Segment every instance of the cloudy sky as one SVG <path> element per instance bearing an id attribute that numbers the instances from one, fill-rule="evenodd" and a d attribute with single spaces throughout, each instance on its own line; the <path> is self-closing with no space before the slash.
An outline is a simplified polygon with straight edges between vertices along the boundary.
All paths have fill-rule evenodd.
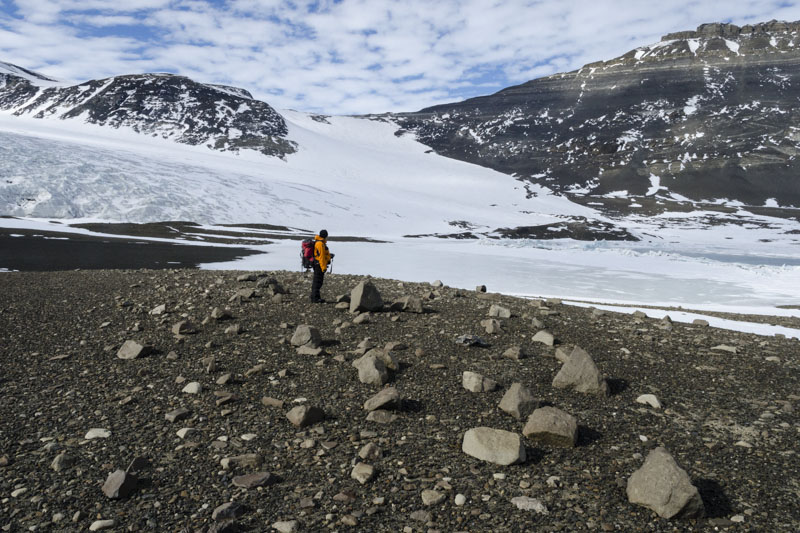
<path id="1" fill-rule="evenodd" d="M 126 73 L 169 72 L 185 75 L 200 81 L 240 86 L 276 107 L 335 114 L 415 110 L 431 105 L 485 94 L 544 75 L 575 69 L 594 60 L 610 59 L 640 45 L 657 42 L 664 33 L 695 28 L 700 23 L 722 21 L 743 24 L 772 20 L 800 21 L 800 0 L 457 0 L 0 0 L 0 59 L 62 79 L 78 81 Z"/>

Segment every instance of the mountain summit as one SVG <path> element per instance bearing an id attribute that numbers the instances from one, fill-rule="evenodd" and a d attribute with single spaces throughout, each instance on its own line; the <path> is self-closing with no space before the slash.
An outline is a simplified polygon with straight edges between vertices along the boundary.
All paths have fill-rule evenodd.
<path id="1" fill-rule="evenodd" d="M 637 48 L 613 60 L 594 63 L 572 72 L 537 79 L 490 95 L 395 116 L 399 123 L 440 154 L 496 169 L 569 195 L 574 201 L 626 208 L 620 198 L 657 205 L 670 200 L 718 201 L 729 200 L 757 206 L 800 206 L 800 161 L 800 112 L 797 105 L 797 91 L 800 86 L 800 22 L 771 22 L 741 27 L 730 24 L 703 24 L 695 30 L 665 35 L 659 43 Z"/>

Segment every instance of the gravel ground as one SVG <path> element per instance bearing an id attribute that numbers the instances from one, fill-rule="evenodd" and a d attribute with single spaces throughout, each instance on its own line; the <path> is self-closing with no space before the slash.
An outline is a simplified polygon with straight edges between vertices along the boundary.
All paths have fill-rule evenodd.
<path id="1" fill-rule="evenodd" d="M 373 280 L 387 303 L 407 294 L 424 297 L 425 314 L 383 311 L 356 325 L 348 310 L 307 302 L 311 279 L 289 272 L 262 273 L 278 280 L 289 293 L 273 298 L 263 285 L 257 297 L 228 302 L 237 289 L 256 288 L 257 281 L 236 281 L 241 273 L 182 270 L 95 271 L 0 274 L 0 530 L 5 531 L 86 531 L 97 520 L 114 520 L 108 531 L 271 531 L 276 521 L 297 521 L 297 531 L 800 531 L 800 461 L 797 456 L 800 342 L 681 324 L 662 330 L 658 321 L 549 303 L 544 310 L 525 300 L 388 280 Z M 524 424 L 497 408 L 504 391 L 514 382 L 524 382 L 542 402 L 576 416 L 581 430 L 576 448 L 555 448 L 525 438 L 528 459 L 522 465 L 502 466 L 480 461 L 461 452 L 462 435 L 470 428 L 485 426 L 520 433 Z M 706 518 L 669 521 L 627 501 L 624 484 L 654 446 L 664 446 L 686 470 L 705 501 Z M 368 336 L 379 346 L 396 341 L 407 346 L 394 352 L 401 364 L 390 380 L 404 398 L 396 419 L 386 424 L 368 421 L 362 403 L 380 389 L 361 383 L 351 363 L 358 344 Z M 561 365 L 553 356 L 556 348 L 531 342 L 539 319 L 561 344 L 578 344 L 589 352 L 612 386 L 612 396 L 600 398 L 550 386 Z M 129 496 L 111 500 L 100 490 L 109 473 L 133 463 L 139 480 Z M 310 324 L 321 330 L 323 355 L 298 355 L 289 342 L 298 324 Z M 370 442 L 381 448 L 373 479 L 363 484 L 350 477 L 360 449 Z M 286 411 L 300 403 L 323 408 L 326 419 L 301 430 L 287 420 Z M 499 382 L 494 392 L 470 393 L 461 386 L 461 374 L 469 369 Z M 486 334 L 480 324 L 493 302 L 512 309 L 499 334 Z M 330 274 L 321 292 L 330 300 L 350 292 L 360 278 Z M 250 490 L 232 485 L 235 475 L 268 471 L 276 483 Z M 130 361 L 117 358 L 117 351 L 127 339 L 152 345 L 153 353 Z M 212 519 L 212 510 L 231 500 L 241 505 L 241 516 L 231 523 Z M 256 453 L 262 465 L 223 467 L 222 458 Z M 491 344 L 486 348 L 459 346 L 453 341 L 460 334 L 479 334 Z M 538 499 L 547 511 L 519 510 L 510 500 L 521 495 Z M 514 361 L 500 355 L 513 344 L 527 348 L 529 357 Z M 660 410 L 634 401 L 643 393 L 655 394 L 664 406 Z M 172 326 L 188 319 L 199 332 L 176 337 Z M 229 308 L 233 317 L 222 321 L 209 318 L 214 307 Z M 445 498 L 426 506 L 421 494 L 433 488 Z M 164 415 L 183 406 L 189 417 L 172 423 Z M 107 438 L 85 439 L 92 427 L 110 431 Z M 203 385 L 199 395 L 181 392 L 190 381 Z M 262 403 L 265 396 L 286 402 L 281 408 Z M 65 461 L 59 472 L 50 466 L 60 453 Z M 182 427 L 196 430 L 182 439 L 176 433 Z M 242 329 L 240 334 L 224 332 L 235 323 Z M 149 314 L 164 303 L 166 314 Z"/>

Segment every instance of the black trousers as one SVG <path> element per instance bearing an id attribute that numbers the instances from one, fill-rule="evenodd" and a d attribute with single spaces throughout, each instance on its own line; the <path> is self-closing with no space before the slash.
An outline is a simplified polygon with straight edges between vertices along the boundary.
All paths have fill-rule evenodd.
<path id="1" fill-rule="evenodd" d="M 311 296 L 310 297 L 311 301 L 321 300 L 320 291 L 324 281 L 324 273 L 321 269 L 318 263 L 315 262 L 313 265 L 313 269 L 314 273 L 313 276 Z"/>

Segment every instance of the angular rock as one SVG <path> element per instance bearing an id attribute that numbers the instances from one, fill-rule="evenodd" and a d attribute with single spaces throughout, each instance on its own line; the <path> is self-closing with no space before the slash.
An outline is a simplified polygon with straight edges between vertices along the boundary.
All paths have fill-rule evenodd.
<path id="1" fill-rule="evenodd" d="M 358 454 L 361 459 L 365 461 L 372 462 L 379 460 L 382 456 L 382 451 L 379 446 L 374 443 L 369 442 L 365 445 L 359 450 Z"/>
<path id="2" fill-rule="evenodd" d="M 364 484 L 368 482 L 373 478 L 375 474 L 375 470 L 373 466 L 369 464 L 365 463 L 359 463 L 352 469 L 350 477 L 353 479 L 357 480 L 360 484 Z"/>
<path id="3" fill-rule="evenodd" d="M 513 383 L 505 393 L 499 404 L 500 409 L 517 419 L 521 419 L 527 416 L 537 407 L 538 403 L 529 388 L 520 383 Z"/>
<path id="4" fill-rule="evenodd" d="M 119 469 L 109 474 L 102 487 L 103 492 L 109 499 L 118 499 L 128 497 L 136 488 L 138 481 L 135 475 L 126 472 L 123 470 Z"/>
<path id="5" fill-rule="evenodd" d="M 187 320 L 183 320 L 173 325 L 172 329 L 172 333 L 176 335 L 187 335 L 197 333 L 197 330 L 193 324 Z"/>
<path id="6" fill-rule="evenodd" d="M 408 295 L 401 298 L 392 304 L 391 309 L 393 311 L 409 312 L 420 314 L 424 313 L 422 299 L 417 296 Z"/>
<path id="7" fill-rule="evenodd" d="M 92 428 L 85 434 L 84 439 L 89 440 L 100 438 L 107 438 L 111 435 L 111 431 L 107 429 L 101 428 Z"/>
<path id="8" fill-rule="evenodd" d="M 316 356 L 323 354 L 324 350 L 320 347 L 315 347 L 309 344 L 301 346 L 296 349 L 296 353 L 299 355 Z"/>
<path id="9" fill-rule="evenodd" d="M 299 522 L 296 520 L 291 520 L 289 521 L 277 521 L 272 524 L 271 523 L 271 527 L 280 533 L 296 533 L 299 529 Z"/>
<path id="10" fill-rule="evenodd" d="M 383 361 L 374 356 L 365 355 L 353 361 L 352 365 L 358 370 L 359 381 L 362 383 L 381 386 L 388 381 L 388 372 Z"/>
<path id="11" fill-rule="evenodd" d="M 363 311 L 381 311 L 383 307 L 383 300 L 377 288 L 368 280 L 363 280 L 350 292 L 350 312 Z"/>
<path id="12" fill-rule="evenodd" d="M 484 329 L 487 334 L 496 334 L 502 332 L 502 325 L 497 319 L 492 318 L 490 319 L 485 319 L 480 322 L 481 326 L 485 328 Z"/>
<path id="13" fill-rule="evenodd" d="M 392 387 L 388 387 L 383 389 L 365 402 L 363 407 L 367 411 L 373 411 L 377 409 L 395 409 L 399 407 L 401 400 L 400 395 L 396 388 Z"/>
<path id="14" fill-rule="evenodd" d="M 239 282 L 252 282 L 257 280 L 257 275 L 253 273 L 247 273 L 249 274 L 244 274 L 237 276 L 236 281 Z"/>
<path id="15" fill-rule="evenodd" d="M 145 356 L 152 352 L 152 347 L 140 344 L 132 340 L 126 340 L 117 352 L 117 357 L 121 359 L 130 360 Z"/>
<path id="16" fill-rule="evenodd" d="M 609 387 L 599 370 L 588 353 L 579 347 L 576 347 L 568 360 L 564 364 L 553 380 L 552 386 L 556 388 L 572 388 L 577 391 L 583 393 L 605 396 L 609 395 Z"/>
<path id="17" fill-rule="evenodd" d="M 708 327 L 709 325 L 709 321 L 704 319 L 694 319 L 692 323 L 694 325 L 700 326 L 703 327 Z"/>
<path id="18" fill-rule="evenodd" d="M 165 313 L 166 313 L 166 304 L 161 304 L 149 311 L 150 316 L 151 315 L 161 315 Z"/>
<path id="19" fill-rule="evenodd" d="M 216 521 L 221 521 L 235 519 L 245 514 L 247 510 L 243 505 L 235 502 L 227 502 L 215 508 L 212 513 L 212 519 Z"/>
<path id="20" fill-rule="evenodd" d="M 233 485 L 241 488 L 250 489 L 264 486 L 268 486 L 277 482 L 275 476 L 268 472 L 257 472 L 250 474 L 235 476 L 232 480 Z"/>
<path id="21" fill-rule="evenodd" d="M 107 519 L 103 520 L 97 520 L 93 521 L 89 527 L 89 531 L 99 531 L 112 528 L 115 526 L 115 521 L 112 519 Z"/>
<path id="22" fill-rule="evenodd" d="M 540 500 L 526 496 L 521 496 L 512 498 L 511 503 L 521 510 L 532 510 L 539 514 L 548 514 L 548 509 Z"/>
<path id="23" fill-rule="evenodd" d="M 577 420 L 571 415 L 557 408 L 547 406 L 534 410 L 529 417 L 523 429 L 523 435 L 540 441 L 552 446 L 573 447 L 577 444 L 578 430 Z"/>
<path id="24" fill-rule="evenodd" d="M 368 356 L 373 356 L 377 358 L 382 361 L 388 370 L 397 371 L 400 367 L 398 360 L 392 352 L 385 349 L 375 348 L 368 351 L 365 355 Z"/>
<path id="25" fill-rule="evenodd" d="M 297 328 L 290 341 L 291 345 L 296 347 L 305 346 L 318 347 L 321 342 L 321 336 L 317 328 L 309 325 L 299 325 Z"/>
<path id="26" fill-rule="evenodd" d="M 251 453 L 235 456 L 226 457 L 220 460 L 220 465 L 226 470 L 237 468 L 259 468 L 264 462 L 262 455 Z"/>
<path id="27" fill-rule="evenodd" d="M 184 439 L 190 438 L 199 434 L 200 433 L 197 429 L 185 427 L 177 431 L 176 434 L 179 438 Z"/>
<path id="28" fill-rule="evenodd" d="M 229 310 L 218 307 L 215 307 L 212 311 L 210 317 L 218 321 L 227 320 L 233 318 L 232 314 Z"/>
<path id="29" fill-rule="evenodd" d="M 507 319 L 507 318 L 511 318 L 511 310 L 502 306 L 495 304 L 490 306 L 489 312 L 489 316 L 491 317 Z"/>
<path id="30" fill-rule="evenodd" d="M 189 382 L 182 390 L 182 392 L 188 394 L 199 394 L 202 390 L 202 385 L 198 382 Z"/>
<path id="31" fill-rule="evenodd" d="M 532 342 L 538 342 L 544 344 L 548 346 L 553 346 L 555 342 L 554 336 L 549 331 L 545 330 L 540 330 L 542 331 L 537 332 L 532 339 Z"/>
<path id="32" fill-rule="evenodd" d="M 490 346 L 488 342 L 476 335 L 461 335 L 454 341 L 458 344 L 467 346 L 488 347 Z"/>
<path id="33" fill-rule="evenodd" d="M 465 371 L 462 375 L 462 387 L 469 391 L 477 393 L 494 391 L 498 383 L 477 373 L 469 371 Z"/>
<path id="34" fill-rule="evenodd" d="M 571 344 L 566 344 L 558 347 L 555 351 L 555 358 L 561 362 L 561 363 L 565 363 L 569 358 L 576 346 Z"/>
<path id="35" fill-rule="evenodd" d="M 50 466 L 53 471 L 60 472 L 71 467 L 75 462 L 73 458 L 65 453 L 67 452 L 62 452 L 55 457 Z"/>
<path id="36" fill-rule="evenodd" d="M 427 489 L 423 490 L 421 496 L 423 504 L 427 506 L 435 505 L 440 503 L 446 498 L 445 494 L 441 492 L 436 490 Z"/>
<path id="37" fill-rule="evenodd" d="M 697 489 L 692 483 L 686 471 L 680 468 L 668 451 L 662 447 L 657 447 L 649 453 L 642 467 L 633 473 L 628 481 L 626 490 L 629 502 L 646 507 L 656 512 L 660 517 L 668 519 L 677 518 L 692 518 L 704 516 L 704 505 Z"/>
<path id="38" fill-rule="evenodd" d="M 388 424 L 394 422 L 398 417 L 390 411 L 378 409 L 368 413 L 366 420 L 369 421 L 384 424 Z"/>
<path id="39" fill-rule="evenodd" d="M 176 409 L 165 414 L 165 419 L 170 422 L 175 422 L 187 418 L 191 412 L 187 409 L 182 407 L 177 409 Z"/>
<path id="40" fill-rule="evenodd" d="M 461 449 L 466 454 L 481 460 L 501 465 L 508 465 L 525 462 L 526 454 L 524 444 L 519 434 L 514 433 L 503 430 L 486 427 L 479 427 L 468 430 L 464 435 Z"/>
<path id="41" fill-rule="evenodd" d="M 514 360 L 519 360 L 523 359 L 527 357 L 527 353 L 519 346 L 512 346 L 503 352 L 503 357 Z"/>
<path id="42" fill-rule="evenodd" d="M 325 412 L 318 407 L 305 405 L 301 405 L 293 408 L 286 415 L 288 420 L 297 427 L 306 427 L 322 421 L 325 417 Z"/>

